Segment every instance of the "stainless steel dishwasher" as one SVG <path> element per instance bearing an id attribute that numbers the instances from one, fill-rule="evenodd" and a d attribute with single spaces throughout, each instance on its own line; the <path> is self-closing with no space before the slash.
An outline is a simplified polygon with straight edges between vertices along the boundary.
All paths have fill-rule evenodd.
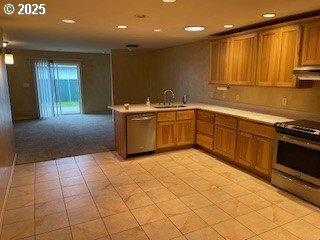
<path id="1" fill-rule="evenodd" d="M 127 154 L 134 154 L 147 152 L 151 152 L 156 150 L 156 115 L 153 113 L 149 114 L 145 114 L 131 115 L 127 116 Z"/>

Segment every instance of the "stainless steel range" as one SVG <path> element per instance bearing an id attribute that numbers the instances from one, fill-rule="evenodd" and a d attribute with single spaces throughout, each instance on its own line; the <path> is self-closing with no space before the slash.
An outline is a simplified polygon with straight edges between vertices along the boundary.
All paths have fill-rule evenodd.
<path id="1" fill-rule="evenodd" d="M 272 184 L 277 186 L 319 206 L 320 206 L 320 123 L 304 120 L 295 121 L 275 124 L 276 132 L 276 140 L 272 176 L 271 180 Z"/>

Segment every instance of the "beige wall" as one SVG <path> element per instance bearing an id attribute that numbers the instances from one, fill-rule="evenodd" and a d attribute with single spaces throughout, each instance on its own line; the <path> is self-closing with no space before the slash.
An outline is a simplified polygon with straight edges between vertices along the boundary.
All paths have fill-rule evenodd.
<path id="1" fill-rule="evenodd" d="M 95 113 L 106 112 L 106 107 L 112 103 L 110 63 L 110 55 L 100 54 L 71 53 L 59 52 L 28 51 L 19 50 L 14 51 L 15 63 L 16 64 L 8 66 L 8 74 L 13 115 L 14 119 L 20 119 L 37 118 L 37 108 L 35 86 L 34 81 L 32 60 L 37 59 L 70 60 L 81 62 L 81 74 L 82 94 L 84 109 L 83 108 L 84 113 Z M 27 88 L 23 87 L 23 83 L 29 83 L 31 87 Z"/>
<path id="2" fill-rule="evenodd" d="M 149 63 L 150 52 L 144 51 L 138 51 L 116 50 L 111 51 L 112 67 L 112 72 L 113 92 L 114 104 L 135 103 L 141 103 L 145 102 L 147 97 L 150 96 L 149 66 L 150 62 Z"/>
<path id="3" fill-rule="evenodd" d="M 1 54 L 0 57 L 0 210 L 2 210 L 5 195 L 7 186 L 9 181 L 11 170 L 14 158 L 14 148 L 13 139 L 12 124 L 10 104 L 8 85 L 6 67 L 4 63 L 3 54 Z M 2 34 L 0 29 L 0 42 L 2 42 Z"/>
<path id="4" fill-rule="evenodd" d="M 313 113 L 320 113 L 320 82 L 315 82 L 314 88 L 308 89 L 298 89 L 286 88 L 264 87 L 232 86 L 229 91 L 216 91 L 216 85 L 208 84 L 209 66 L 209 41 L 203 41 L 195 43 L 164 49 L 153 51 L 150 58 L 150 73 L 149 78 L 151 82 L 153 100 L 162 100 L 162 92 L 166 89 L 173 89 L 176 93 L 179 102 L 184 93 L 190 95 L 190 100 L 207 103 L 212 103 L 217 100 L 263 106 L 267 107 L 280 108 L 302 111 Z M 283 96 L 288 99 L 287 107 L 283 107 L 281 104 Z M 240 100 L 236 101 L 236 94 L 240 94 Z M 213 97 L 210 96 L 212 91 Z"/>

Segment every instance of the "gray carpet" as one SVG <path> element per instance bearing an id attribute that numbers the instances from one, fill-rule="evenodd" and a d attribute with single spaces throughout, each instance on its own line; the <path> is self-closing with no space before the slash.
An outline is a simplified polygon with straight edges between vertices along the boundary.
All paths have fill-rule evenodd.
<path id="1" fill-rule="evenodd" d="M 14 124 L 14 130 L 17 156 L 17 164 L 35 162 L 55 159 L 63 157 L 80 155 L 99 152 L 102 152 L 114 149 L 114 134 L 112 116 L 108 115 L 96 114 L 98 115 L 68 115 L 45 119 L 43 120 L 19 121 Z"/>

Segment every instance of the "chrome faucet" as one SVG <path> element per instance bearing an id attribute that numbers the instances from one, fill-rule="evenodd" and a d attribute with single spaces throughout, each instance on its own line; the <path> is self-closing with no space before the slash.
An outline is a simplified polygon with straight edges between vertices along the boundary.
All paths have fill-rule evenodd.
<path id="1" fill-rule="evenodd" d="M 167 101 L 166 94 L 169 92 L 171 92 L 172 100 L 175 98 L 175 95 L 173 91 L 171 90 L 165 90 L 163 94 L 164 96 L 164 103 L 163 104 L 165 105 Z M 168 104 L 171 105 L 171 101 L 168 101 Z"/>

